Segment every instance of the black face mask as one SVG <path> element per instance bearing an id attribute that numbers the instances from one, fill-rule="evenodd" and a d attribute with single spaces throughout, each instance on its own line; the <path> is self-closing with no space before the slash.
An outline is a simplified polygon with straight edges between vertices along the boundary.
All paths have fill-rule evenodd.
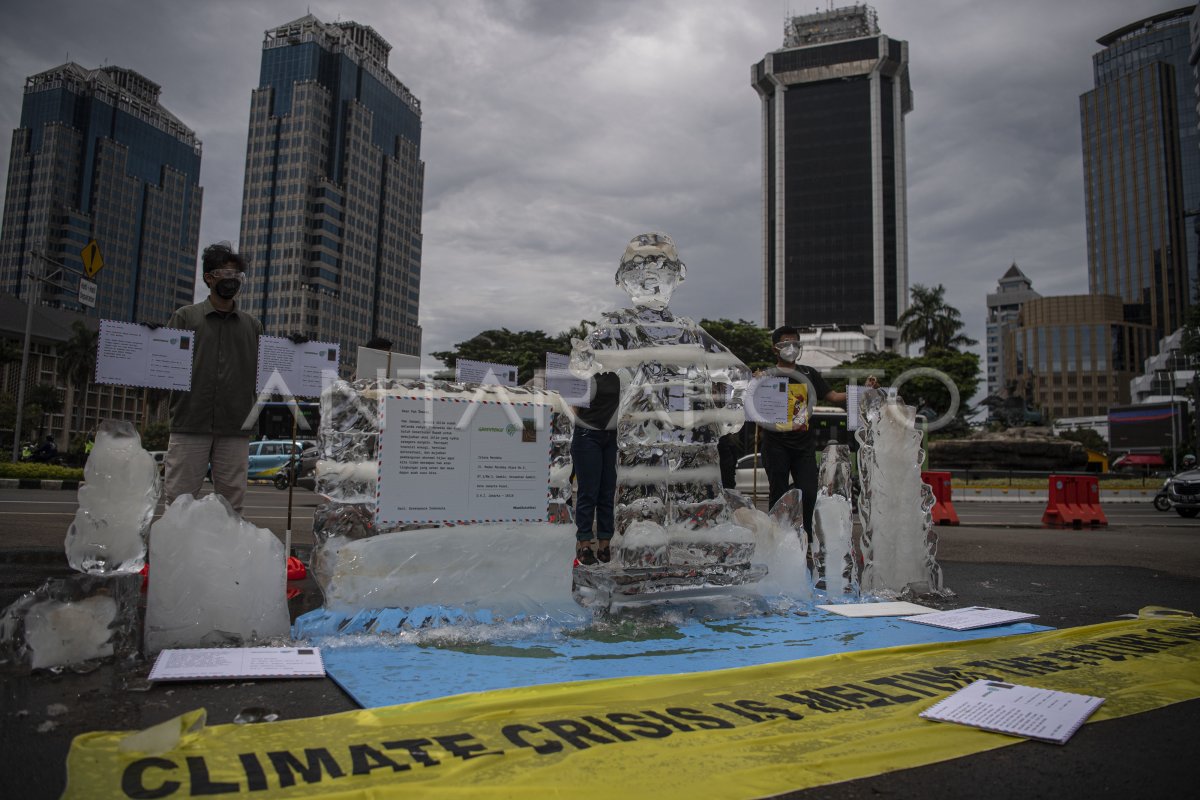
<path id="1" fill-rule="evenodd" d="M 241 282 L 235 278 L 228 278 L 217 281 L 214 287 L 215 293 L 221 298 L 227 300 L 233 299 L 237 294 L 240 288 Z"/>

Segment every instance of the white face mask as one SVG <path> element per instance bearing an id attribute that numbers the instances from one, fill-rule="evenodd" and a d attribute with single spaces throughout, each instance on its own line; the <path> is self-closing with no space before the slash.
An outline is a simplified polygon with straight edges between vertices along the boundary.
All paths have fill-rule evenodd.
<path id="1" fill-rule="evenodd" d="M 800 346 L 794 342 L 782 343 L 778 350 L 779 355 L 782 360 L 789 363 L 794 363 L 800 354 L 801 350 Z"/>

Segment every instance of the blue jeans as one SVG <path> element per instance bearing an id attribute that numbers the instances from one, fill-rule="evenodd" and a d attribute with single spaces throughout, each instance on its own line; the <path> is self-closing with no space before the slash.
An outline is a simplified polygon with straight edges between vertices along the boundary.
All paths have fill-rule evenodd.
<path id="1" fill-rule="evenodd" d="M 577 485 L 575 500 L 575 519 L 577 527 L 576 540 L 585 541 L 593 539 L 593 524 L 595 524 L 595 538 L 603 540 L 611 539 L 615 530 L 614 517 L 614 504 L 616 485 L 617 438 L 615 430 L 596 430 L 576 425 L 573 435 L 571 450 Z"/>

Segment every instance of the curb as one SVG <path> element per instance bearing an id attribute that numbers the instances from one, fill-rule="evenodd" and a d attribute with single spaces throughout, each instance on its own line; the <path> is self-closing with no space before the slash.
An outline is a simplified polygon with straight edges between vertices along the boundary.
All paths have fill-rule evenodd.
<path id="1" fill-rule="evenodd" d="M 77 490 L 83 482 L 79 480 L 20 479 L 10 478 L 0 480 L 0 489 L 20 489 Z"/>

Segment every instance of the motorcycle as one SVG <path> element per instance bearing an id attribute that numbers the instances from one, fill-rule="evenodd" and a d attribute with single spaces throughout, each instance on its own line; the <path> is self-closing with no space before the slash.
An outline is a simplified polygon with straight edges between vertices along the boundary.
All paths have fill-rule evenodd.
<path id="1" fill-rule="evenodd" d="M 280 490 L 286 490 L 292 485 L 301 485 L 311 489 L 315 485 L 314 473 L 320 450 L 316 448 L 308 448 L 298 456 L 295 465 L 295 472 L 286 465 L 273 477 L 273 485 Z"/>
<path id="2" fill-rule="evenodd" d="M 1153 504 L 1156 510 L 1163 512 L 1169 511 L 1173 505 L 1168 495 L 1168 487 L 1171 479 L 1168 478 L 1153 499 Z"/>

